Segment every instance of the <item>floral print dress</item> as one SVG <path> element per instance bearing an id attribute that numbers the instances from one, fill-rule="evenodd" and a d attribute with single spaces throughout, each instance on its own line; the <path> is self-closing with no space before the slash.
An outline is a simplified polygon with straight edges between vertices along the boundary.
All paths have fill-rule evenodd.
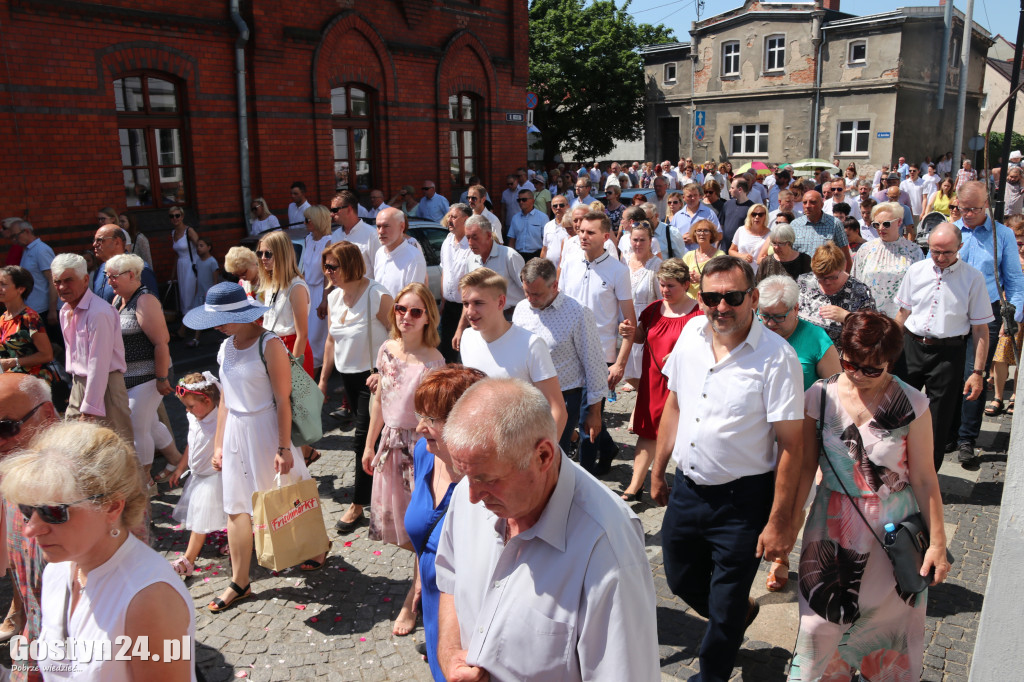
<path id="1" fill-rule="evenodd" d="M 919 509 L 909 482 L 906 439 L 911 423 L 928 409 L 928 397 L 893 376 L 871 420 L 858 427 L 839 403 L 837 374 L 827 380 L 823 436 L 825 453 L 818 453 L 822 477 L 804 529 L 799 568 L 800 630 L 789 680 L 851 680 L 852 670 L 859 670 L 862 679 L 897 682 L 921 679 L 927 592 L 906 594 L 899 592 L 889 559 L 842 489 L 844 485 L 879 537 L 886 523 L 898 523 Z M 806 391 L 806 415 L 817 420 L 820 413 L 821 381 Z"/>
<path id="2" fill-rule="evenodd" d="M 851 273 L 852 277 L 866 284 L 871 291 L 878 311 L 892 318 L 898 313 L 899 307 L 894 298 L 909 267 L 925 257 L 919 245 L 901 237 L 889 243 L 879 238 L 871 240 L 860 247 L 855 256 Z"/>
<path id="3" fill-rule="evenodd" d="M 36 311 L 26 307 L 18 314 L 10 318 L 6 312 L 0 318 L 0 357 L 7 358 L 19 358 L 35 354 L 38 350 L 31 337 L 38 333 L 46 334 L 44 326 L 40 316 Z M 32 374 L 44 380 L 51 385 L 56 377 L 48 365 L 37 365 L 31 368 L 15 367 L 9 371 Z"/>
<path id="4" fill-rule="evenodd" d="M 823 305 L 835 305 L 849 312 L 865 311 L 876 311 L 876 304 L 870 288 L 864 283 L 852 276 L 848 277 L 847 281 L 839 291 L 832 295 L 824 294 L 813 272 L 798 276 L 797 281 L 799 289 L 799 317 L 822 328 L 827 332 L 837 349 L 841 352 L 840 336 L 842 328 L 841 323 L 823 318 L 819 312 Z"/>

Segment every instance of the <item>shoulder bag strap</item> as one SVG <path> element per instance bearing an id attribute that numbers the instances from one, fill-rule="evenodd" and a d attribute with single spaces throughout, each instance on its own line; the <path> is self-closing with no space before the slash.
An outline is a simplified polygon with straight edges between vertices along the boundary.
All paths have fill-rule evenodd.
<path id="1" fill-rule="evenodd" d="M 370 368 L 372 374 L 374 370 L 375 357 L 373 351 L 372 328 L 372 324 L 375 314 L 371 310 L 371 294 L 374 285 L 371 281 L 367 286 L 365 295 L 366 301 L 366 309 L 367 331 L 366 335 L 368 340 Z"/>

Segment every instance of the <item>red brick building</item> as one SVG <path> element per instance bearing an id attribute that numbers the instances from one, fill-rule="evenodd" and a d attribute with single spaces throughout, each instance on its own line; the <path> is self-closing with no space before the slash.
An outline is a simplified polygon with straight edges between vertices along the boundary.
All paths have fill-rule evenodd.
<path id="1" fill-rule="evenodd" d="M 310 203 L 327 203 L 337 186 L 348 186 L 365 196 L 376 187 L 389 199 L 400 187 L 434 179 L 441 194 L 451 197 L 464 189 L 469 174 L 480 174 L 493 196 L 501 194 L 505 174 L 526 161 L 525 124 L 506 121 L 508 113 L 523 113 L 528 72 L 526 2 L 509 0 L 241 0 L 237 18 L 232 15 L 232 0 L 0 0 L 0 136 L 0 213 L 25 216 L 56 251 L 81 250 L 91 242 L 97 209 L 108 206 L 133 212 L 150 238 L 159 275 L 167 277 L 172 264 L 167 207 L 183 205 L 188 223 L 214 238 L 217 257 L 244 234 L 250 197 L 264 196 L 274 213 L 284 220 L 292 181 L 305 181 Z M 244 106 L 240 106 L 235 57 L 244 65 Z M 240 111 L 244 111 L 248 145 L 240 139 Z M 249 167 L 249 189 L 244 188 L 242 165 Z M 248 147 L 248 163 L 243 165 L 239 150 Z"/>

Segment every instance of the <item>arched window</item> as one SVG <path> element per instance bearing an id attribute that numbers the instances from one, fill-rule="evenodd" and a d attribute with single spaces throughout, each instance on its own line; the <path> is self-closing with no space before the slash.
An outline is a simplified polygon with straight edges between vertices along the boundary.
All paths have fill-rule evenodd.
<path id="1" fill-rule="evenodd" d="M 470 176 L 478 173 L 480 162 L 478 141 L 479 137 L 479 100 L 474 96 L 465 92 L 449 96 L 450 140 L 450 167 L 452 188 L 463 188 L 468 186 Z"/>
<path id="2" fill-rule="evenodd" d="M 348 84 L 331 89 L 331 105 L 336 189 L 351 189 L 363 194 L 368 193 L 373 186 L 375 177 L 374 166 L 372 125 L 374 118 L 373 92 L 361 85 Z"/>
<path id="3" fill-rule="evenodd" d="M 113 81 L 126 201 L 128 208 L 149 207 L 162 207 L 187 204 L 189 179 L 186 175 L 186 134 L 180 86 L 162 74 L 141 73 L 117 79 Z"/>

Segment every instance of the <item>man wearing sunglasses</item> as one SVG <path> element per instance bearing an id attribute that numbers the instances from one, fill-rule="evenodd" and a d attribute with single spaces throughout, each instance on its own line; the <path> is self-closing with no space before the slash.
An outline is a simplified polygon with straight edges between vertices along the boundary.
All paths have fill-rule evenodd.
<path id="1" fill-rule="evenodd" d="M 1024 279 L 1016 246 L 1016 238 L 1013 231 L 989 217 L 987 188 L 983 182 L 969 181 L 957 190 L 957 197 L 961 218 L 954 223 L 961 231 L 963 242 L 959 252 L 959 258 L 981 271 L 984 277 L 994 319 L 989 324 L 989 343 L 984 365 L 975 365 L 975 353 L 968 352 L 964 372 L 965 381 L 976 371 L 980 375 L 992 361 L 1002 324 L 999 293 L 995 280 L 995 267 L 999 268 L 999 278 L 1008 301 L 1016 307 L 1015 319 L 1019 324 L 1024 318 Z M 974 461 L 974 444 L 980 432 L 984 408 L 984 400 L 963 401 L 958 438 L 959 459 L 969 463 Z M 997 264 L 993 254 L 993 229 L 999 242 Z"/>
<path id="2" fill-rule="evenodd" d="M 932 418 L 935 471 L 940 468 L 951 429 L 956 420 L 956 409 L 961 395 L 969 401 L 979 401 L 983 391 L 981 371 L 969 374 L 964 382 L 961 378 L 966 359 L 968 332 L 974 342 L 974 366 L 984 366 L 989 344 L 988 325 L 994 318 L 983 274 L 958 257 L 962 239 L 960 230 L 952 223 L 940 223 L 929 234 L 929 258 L 909 266 L 894 300 L 899 307 L 895 320 L 904 329 L 904 353 L 896 368 L 897 375 L 911 386 L 924 386 L 929 399 Z M 974 457 L 972 445 L 969 458 L 960 459 L 969 463 Z"/>
<path id="3" fill-rule="evenodd" d="M 40 597 L 42 586 L 42 574 L 46 563 L 35 539 L 24 537 L 25 522 L 16 505 L 4 502 L 8 525 L 7 546 L 14 587 L 12 603 L 7 617 L 0 626 L 0 642 L 9 640 L 12 635 L 24 634 L 31 642 L 40 636 Z M 44 381 L 26 374 L 0 373 L 0 458 L 26 445 L 39 430 L 56 422 L 59 418 L 50 398 L 50 390 Z M 11 672 L 11 680 L 41 680 L 40 674 L 27 672 L 33 663 L 27 660 L 25 665 L 15 667 Z"/>
<path id="4" fill-rule="evenodd" d="M 381 246 L 376 230 L 360 218 L 358 214 L 358 201 L 355 193 L 350 190 L 342 190 L 333 197 L 330 204 L 332 223 L 335 227 L 332 234 L 332 242 L 349 241 L 357 245 L 362 253 L 368 272 L 372 272 L 376 254 Z M 382 212 L 378 210 L 377 215 Z"/>
<path id="5" fill-rule="evenodd" d="M 420 217 L 439 222 L 449 210 L 450 206 L 449 202 L 444 196 L 437 194 L 434 181 L 426 180 L 422 186 L 423 195 L 419 203 L 419 209 L 418 213 Z"/>
<path id="6" fill-rule="evenodd" d="M 539 256 L 543 245 L 544 226 L 547 221 L 547 216 L 534 207 L 535 202 L 534 191 L 524 189 L 519 191 L 518 200 L 520 210 L 512 219 L 508 234 L 508 246 L 521 254 L 526 261 Z"/>
<path id="7" fill-rule="evenodd" d="M 497 215 L 487 208 L 487 202 L 490 201 L 488 192 L 484 186 L 480 184 L 475 184 L 470 186 L 467 192 L 467 202 L 475 215 L 481 215 L 489 221 L 492 227 L 492 234 L 495 240 L 499 244 L 503 244 L 502 231 L 502 224 Z"/>
<path id="8" fill-rule="evenodd" d="M 98 296 L 109 303 L 113 302 L 115 294 L 106 275 L 106 262 L 115 256 L 127 253 L 126 235 L 123 229 L 115 225 L 107 225 L 98 229 L 94 237 L 93 246 L 94 253 L 101 264 L 94 273 L 90 288 Z M 149 264 L 144 263 L 140 279 L 143 285 L 148 288 L 151 293 L 159 292 L 156 276 Z"/>
<path id="9" fill-rule="evenodd" d="M 743 634 L 760 608 L 748 595 L 761 559 L 786 559 L 795 542 L 792 513 L 802 465 L 804 404 L 802 370 L 796 354 L 786 341 L 753 320 L 759 299 L 750 265 L 738 258 L 723 255 L 707 262 L 702 274 L 700 301 L 705 316 L 686 324 L 664 369 L 670 391 L 660 424 L 650 494 L 657 504 L 667 506 L 661 530 L 665 571 L 669 588 L 709 622 L 699 650 L 700 680 L 722 682 L 730 679 Z M 676 465 L 673 487 L 669 490 L 664 474 L 670 457 Z"/>

